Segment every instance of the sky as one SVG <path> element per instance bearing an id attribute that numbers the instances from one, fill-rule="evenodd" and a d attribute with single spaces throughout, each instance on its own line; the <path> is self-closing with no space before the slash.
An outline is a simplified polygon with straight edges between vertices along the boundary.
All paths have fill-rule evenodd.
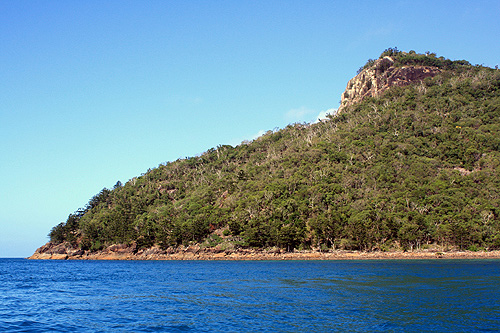
<path id="1" fill-rule="evenodd" d="M 0 257 L 27 257 L 46 242 L 51 228 L 67 219 L 69 214 L 86 205 L 89 199 L 104 188 L 112 188 L 117 181 L 125 182 L 163 163 L 200 154 L 220 144 L 238 145 L 245 140 L 251 140 L 268 130 L 282 128 L 291 123 L 314 121 L 322 114 L 335 112 L 347 82 L 369 58 L 376 58 L 389 47 L 422 53 L 429 51 L 453 60 L 464 59 L 472 63 L 493 67 L 500 63 L 500 1 L 402 1 L 238 0 L 135 1 L 117 0 L 97 1 L 1 0 L 0 8 Z"/>

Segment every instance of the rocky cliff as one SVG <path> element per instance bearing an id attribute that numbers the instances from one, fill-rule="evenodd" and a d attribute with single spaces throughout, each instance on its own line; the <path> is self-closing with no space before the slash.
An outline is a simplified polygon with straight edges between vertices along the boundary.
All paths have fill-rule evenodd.
<path id="1" fill-rule="evenodd" d="M 387 56 L 376 60 L 370 65 L 365 67 L 355 77 L 348 81 L 346 89 L 341 98 L 341 104 L 338 111 L 339 113 L 349 106 L 358 102 L 366 97 L 374 97 L 378 96 L 388 89 L 394 86 L 404 86 L 421 81 L 428 77 L 433 77 L 442 71 L 438 67 L 428 66 L 408 66 L 396 67 L 393 58 Z"/>

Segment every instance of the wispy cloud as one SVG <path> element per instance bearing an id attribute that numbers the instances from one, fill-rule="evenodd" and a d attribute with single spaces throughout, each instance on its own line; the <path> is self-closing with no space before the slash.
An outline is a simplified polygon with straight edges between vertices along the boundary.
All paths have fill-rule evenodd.
<path id="1" fill-rule="evenodd" d="M 285 117 L 288 123 L 295 122 L 300 122 L 315 123 L 321 120 L 326 119 L 328 114 L 333 115 L 337 112 L 337 109 L 332 108 L 325 110 L 319 112 L 315 110 L 309 109 L 305 107 L 300 107 L 302 108 L 292 109 L 286 112 Z"/>
<path id="2" fill-rule="evenodd" d="M 239 138 L 237 138 L 230 140 L 229 144 L 233 146 L 237 146 L 245 142 L 250 142 L 256 139 L 261 136 L 267 132 L 266 130 L 259 130 L 258 132 L 253 135 L 249 137 Z"/>
<path id="3" fill-rule="evenodd" d="M 306 121 L 312 117 L 312 115 L 316 113 L 316 111 L 309 109 L 305 107 L 299 107 L 301 108 L 292 109 L 286 112 L 285 114 L 285 118 L 287 122 L 299 122 Z"/>
<path id="4" fill-rule="evenodd" d="M 262 130 L 261 130 L 253 136 L 250 140 L 254 140 L 266 133 L 268 131 Z"/>
<path id="5" fill-rule="evenodd" d="M 320 112 L 310 109 L 304 107 L 300 107 L 302 108 L 293 109 L 286 112 L 285 117 L 289 123 L 297 122 L 316 123 L 322 120 L 327 119 L 327 115 L 333 115 L 337 113 L 337 109 L 333 108 L 328 109 Z M 242 138 L 237 138 L 229 141 L 229 145 L 236 146 L 246 142 L 250 142 L 260 137 L 269 131 L 260 129 L 257 133 L 248 137 Z"/>
<path id="6" fill-rule="evenodd" d="M 318 122 L 318 121 L 327 119 L 327 115 L 335 115 L 337 111 L 337 109 L 333 108 L 327 109 L 329 110 L 319 112 L 319 113 L 316 118 L 313 122 L 314 123 Z"/>

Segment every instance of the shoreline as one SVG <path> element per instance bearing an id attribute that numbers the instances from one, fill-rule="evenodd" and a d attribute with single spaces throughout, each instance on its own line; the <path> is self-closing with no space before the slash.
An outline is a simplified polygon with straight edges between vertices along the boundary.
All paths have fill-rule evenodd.
<path id="1" fill-rule="evenodd" d="M 394 260 L 417 259 L 500 259 L 500 251 L 439 251 L 435 249 L 431 250 L 416 250 L 408 252 L 398 251 L 374 251 L 370 252 L 339 250 L 324 252 L 310 250 L 288 252 L 278 249 L 244 249 L 220 251 L 212 248 L 202 249 L 198 246 L 181 247 L 174 249 L 163 250 L 158 247 L 153 247 L 136 251 L 134 246 L 128 246 L 121 244 L 112 245 L 101 251 L 93 252 L 75 249 L 65 244 L 56 245 L 47 243 L 26 259 L 37 260 L 236 260 L 365 260 Z"/>

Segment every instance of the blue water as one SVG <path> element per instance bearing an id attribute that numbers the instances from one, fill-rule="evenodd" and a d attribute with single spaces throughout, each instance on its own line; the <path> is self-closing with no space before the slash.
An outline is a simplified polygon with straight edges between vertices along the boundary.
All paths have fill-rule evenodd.
<path id="1" fill-rule="evenodd" d="M 22 259 L 0 259 L 0 332 L 279 332 L 329 332 L 333 331 L 376 332 L 420 332 L 424 331 L 447 332 L 484 332 L 500 330 L 500 260 L 320 261 L 30 261 Z"/>

